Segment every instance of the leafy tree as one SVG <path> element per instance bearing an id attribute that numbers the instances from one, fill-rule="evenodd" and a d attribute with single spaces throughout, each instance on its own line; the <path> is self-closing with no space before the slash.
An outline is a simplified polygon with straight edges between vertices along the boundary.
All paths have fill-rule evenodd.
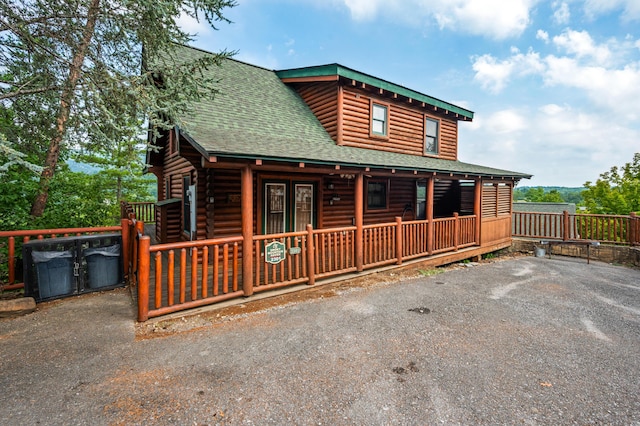
<path id="1" fill-rule="evenodd" d="M 635 153 L 632 161 L 619 168 L 615 166 L 608 171 L 601 174 L 599 179 L 595 183 L 587 182 L 585 184 L 586 189 L 582 194 L 586 206 L 590 212 L 600 214 L 620 214 L 624 215 L 634 212 L 640 212 L 640 153 Z"/>
<path id="2" fill-rule="evenodd" d="M 213 27 L 216 22 L 226 21 L 221 10 L 235 5 L 235 0 L 202 0 L 198 1 L 174 0 L 157 1 L 145 0 L 77 0 L 61 2 L 57 0 L 0 0 L 0 82 L 0 102 L 3 108 L 11 108 L 20 124 L 15 141 L 16 149 L 27 155 L 31 149 L 43 168 L 29 213 L 37 218 L 43 216 L 58 161 L 72 148 L 109 150 L 119 140 L 135 141 L 141 130 L 139 122 L 149 119 L 149 127 L 164 129 L 183 124 L 175 121 L 198 98 L 215 94 L 215 80 L 204 78 L 200 71 L 219 62 L 230 53 L 202 57 L 188 64 L 173 52 L 176 43 L 188 43 L 193 37 L 178 26 L 176 18 L 182 14 L 204 20 Z M 144 68 L 153 63 L 153 69 Z"/>

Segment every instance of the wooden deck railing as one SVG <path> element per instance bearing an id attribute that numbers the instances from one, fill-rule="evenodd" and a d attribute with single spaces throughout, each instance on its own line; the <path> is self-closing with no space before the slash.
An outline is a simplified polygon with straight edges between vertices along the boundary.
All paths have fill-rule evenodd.
<path id="1" fill-rule="evenodd" d="M 134 218 L 140 221 L 147 223 L 154 223 L 156 220 L 156 202 L 133 202 L 121 201 L 121 218 Z"/>
<path id="2" fill-rule="evenodd" d="M 149 237 L 141 237 L 138 252 L 139 259 L 138 282 L 138 320 L 144 321 L 151 317 L 218 302 L 277 288 L 302 284 L 312 285 L 319 279 L 395 263 L 433 252 L 445 252 L 476 244 L 475 237 L 476 216 L 455 217 L 433 220 L 433 238 L 429 240 L 429 221 L 404 222 L 398 217 L 397 222 L 363 226 L 362 269 L 358 269 L 355 226 L 315 230 L 309 225 L 305 231 L 253 236 L 251 246 L 246 254 L 252 256 L 252 277 L 247 278 L 245 290 L 239 260 L 245 249 L 242 245 L 243 236 L 157 245 L 151 246 Z M 277 255 L 272 260 L 270 251 L 274 242 L 278 245 Z"/>
<path id="3" fill-rule="evenodd" d="M 253 290 L 256 292 L 287 286 L 299 284 L 308 282 L 307 265 L 307 240 L 309 237 L 306 231 L 298 232 L 267 235 L 259 235 L 253 237 L 254 245 L 254 277 Z M 288 253 L 283 261 L 276 264 L 269 263 L 265 255 L 265 246 L 273 242 L 279 242 L 284 244 L 286 253 Z"/>
<path id="4" fill-rule="evenodd" d="M 236 237 L 154 245 L 150 246 L 150 238 L 143 235 L 140 239 L 138 278 L 138 317 L 141 322 L 149 318 L 219 302 L 242 296 L 243 292 L 240 286 L 240 275 L 239 252 L 243 237 Z"/>
<path id="5" fill-rule="evenodd" d="M 512 223 L 512 236 L 517 237 L 546 239 L 567 241 L 572 240 L 583 240 L 598 241 L 604 243 L 630 245 L 640 245 L 640 218 L 633 212 L 629 216 L 617 215 L 571 214 L 566 211 L 562 213 L 514 212 Z"/>
<path id="6" fill-rule="evenodd" d="M 11 290 L 24 288 L 24 281 L 22 283 L 21 270 L 16 270 L 16 266 L 19 264 L 18 259 L 22 259 L 19 253 L 23 244 L 33 239 L 39 239 L 101 234 L 108 233 L 121 232 L 123 240 L 123 251 L 124 265 L 129 264 L 130 255 L 129 246 L 129 238 L 131 234 L 132 221 L 128 219 L 122 219 L 120 225 L 108 227 L 47 229 L 33 230 L 0 231 L 0 247 L 6 247 L 6 264 L 7 268 L 6 275 L 0 279 L 0 290 Z M 125 268 L 125 276 L 130 274 L 129 270 Z M 5 263 L 4 258 L 2 263 Z"/>
<path id="7" fill-rule="evenodd" d="M 364 249 L 363 258 L 364 269 L 400 262 L 402 257 L 402 251 L 398 249 L 397 243 L 398 226 L 395 222 L 393 223 L 378 224 L 372 225 L 367 225 L 363 227 L 363 232 L 364 240 L 363 245 Z"/>
<path id="8" fill-rule="evenodd" d="M 315 277 L 319 279 L 341 274 L 355 271 L 355 227 L 345 227 L 341 228 L 336 228 L 313 230 L 314 269 L 315 273 Z"/>

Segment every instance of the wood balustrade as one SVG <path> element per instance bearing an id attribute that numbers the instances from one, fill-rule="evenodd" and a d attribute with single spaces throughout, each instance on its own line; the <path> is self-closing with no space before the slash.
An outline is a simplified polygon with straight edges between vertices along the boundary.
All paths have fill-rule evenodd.
<path id="1" fill-rule="evenodd" d="M 611 244 L 636 245 L 640 244 L 640 219 L 634 212 L 628 216 L 618 215 L 572 214 L 566 212 L 560 213 L 514 212 L 512 223 L 512 235 L 518 237 L 570 241 L 568 240 L 588 240 Z"/>
<path id="2" fill-rule="evenodd" d="M 154 223 L 156 220 L 156 202 L 131 202 L 121 201 L 121 218 L 134 218 L 140 221 L 147 223 Z"/>
<path id="3" fill-rule="evenodd" d="M 138 319 L 145 322 L 148 318 L 219 302 L 242 296 L 239 252 L 243 237 L 234 237 L 212 240 L 203 240 L 155 245 L 151 246 L 149 236 L 141 236 L 140 240 L 138 278 Z"/>

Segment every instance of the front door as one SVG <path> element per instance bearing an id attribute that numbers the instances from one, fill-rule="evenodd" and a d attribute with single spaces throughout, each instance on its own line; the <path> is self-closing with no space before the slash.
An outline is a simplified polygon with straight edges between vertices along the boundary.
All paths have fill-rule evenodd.
<path id="1" fill-rule="evenodd" d="M 315 184 L 306 182 L 286 181 L 288 182 L 268 182 L 264 184 L 264 198 L 263 203 L 264 215 L 263 226 L 264 234 L 274 234 L 293 231 L 301 231 L 305 230 L 308 224 L 314 224 L 315 218 Z"/>

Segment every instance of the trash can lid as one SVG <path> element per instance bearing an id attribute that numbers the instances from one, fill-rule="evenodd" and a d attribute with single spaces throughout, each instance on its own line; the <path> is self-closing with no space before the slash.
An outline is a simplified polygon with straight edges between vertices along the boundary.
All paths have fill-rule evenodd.
<path id="1" fill-rule="evenodd" d="M 112 246 L 99 247 L 91 248 L 84 250 L 84 255 L 87 256 L 98 255 L 115 257 L 120 255 L 120 244 L 110 245 Z"/>
<path id="2" fill-rule="evenodd" d="M 47 262 L 54 259 L 61 258 L 73 258 L 73 253 L 69 249 L 65 251 L 32 251 L 32 258 L 35 263 Z"/>

